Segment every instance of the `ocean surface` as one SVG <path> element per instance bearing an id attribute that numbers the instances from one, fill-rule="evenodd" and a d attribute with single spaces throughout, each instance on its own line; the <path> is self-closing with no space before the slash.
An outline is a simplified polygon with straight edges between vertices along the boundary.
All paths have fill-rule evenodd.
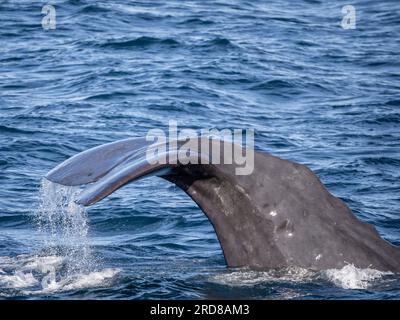
<path id="1" fill-rule="evenodd" d="M 400 299 L 400 276 L 351 266 L 317 273 L 297 268 L 266 272 L 226 268 L 219 243 L 207 218 L 184 192 L 158 177 L 151 177 L 127 186 L 85 211 L 70 201 L 77 190 L 49 184 L 41 179 L 48 171 L 69 157 L 88 148 L 120 139 L 145 135 L 150 128 L 166 129 L 170 120 L 176 120 L 181 128 L 254 128 L 256 148 L 306 165 L 313 169 L 331 192 L 345 201 L 359 218 L 375 225 L 381 236 L 397 246 L 400 242 L 400 1 L 351 1 L 356 10 L 356 29 L 341 28 L 342 7 L 349 2 L 311 0 L 217 1 L 95 1 L 83 0 L 51 1 L 56 11 L 56 29 L 45 30 L 42 26 L 42 8 L 46 1 L 1 1 L 0 8 L 0 299 L 181 299 L 238 298 L 261 299 Z"/>

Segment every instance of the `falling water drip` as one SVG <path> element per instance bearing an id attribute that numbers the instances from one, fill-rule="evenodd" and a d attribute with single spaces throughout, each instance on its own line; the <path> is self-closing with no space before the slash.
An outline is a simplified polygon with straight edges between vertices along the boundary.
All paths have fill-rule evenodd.
<path id="1" fill-rule="evenodd" d="M 38 227 L 43 249 L 33 255 L 27 254 L 20 255 L 0 261 L 0 287 L 15 290 L 22 290 L 22 295 L 35 294 L 48 294 L 52 292 L 76 290 L 106 285 L 120 270 L 109 268 L 103 269 L 99 259 L 93 255 L 88 238 L 88 217 L 84 208 L 76 204 L 75 200 L 80 191 L 80 188 L 62 186 L 43 179 L 39 194 L 39 204 L 34 219 Z"/>
<path id="2" fill-rule="evenodd" d="M 41 184 L 39 206 L 36 212 L 36 221 L 44 243 L 46 254 L 51 255 L 61 256 L 64 262 L 67 275 L 92 271 L 94 262 L 88 239 L 88 218 L 84 207 L 77 205 L 74 200 L 79 192 L 79 187 L 69 187 L 56 184 L 44 179 Z"/>

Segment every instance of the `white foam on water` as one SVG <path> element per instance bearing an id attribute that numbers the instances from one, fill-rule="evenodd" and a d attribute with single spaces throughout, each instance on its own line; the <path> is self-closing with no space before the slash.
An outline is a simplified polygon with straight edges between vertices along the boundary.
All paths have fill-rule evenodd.
<path id="1" fill-rule="evenodd" d="M 100 286 L 104 284 L 106 280 L 113 278 L 121 271 L 117 269 L 108 268 L 103 270 L 94 272 L 78 277 L 69 283 L 62 287 L 63 290 L 72 290 Z"/>
<path id="2" fill-rule="evenodd" d="M 289 283 L 304 283 L 317 282 L 322 279 L 327 280 L 336 286 L 345 289 L 367 289 L 377 281 L 388 275 L 393 275 L 393 273 L 367 268 L 362 269 L 350 264 L 340 269 L 330 269 L 318 272 L 298 267 L 291 267 L 278 270 L 272 270 L 263 272 L 244 269 L 236 270 L 226 273 L 211 276 L 210 281 L 223 285 L 234 286 L 251 286 L 264 283 L 280 283 L 284 282 Z"/>
<path id="3" fill-rule="evenodd" d="M 37 285 L 39 282 L 33 275 L 31 272 L 25 273 L 22 271 L 18 270 L 12 275 L 0 275 L 0 285 L 1 287 L 17 289 L 20 288 L 24 288 L 29 287 L 35 285 Z"/>
<path id="4" fill-rule="evenodd" d="M 340 269 L 331 269 L 324 271 L 324 273 L 328 280 L 337 286 L 346 289 L 366 289 L 372 285 L 372 284 L 386 275 L 391 275 L 394 273 L 388 272 L 383 272 L 378 270 L 367 268 L 362 269 L 358 268 L 351 264 L 349 264 Z"/>
<path id="5" fill-rule="evenodd" d="M 120 271 L 119 269 L 106 268 L 100 271 L 96 271 L 85 274 L 80 274 L 73 277 L 65 278 L 59 281 L 54 281 L 41 288 L 43 289 L 34 293 L 36 294 L 51 293 L 53 292 L 68 291 L 88 288 L 99 287 L 109 284 L 107 282 L 116 276 Z M 32 294 L 32 292 L 25 292 L 25 294 Z"/>
<path id="6" fill-rule="evenodd" d="M 64 258 L 59 256 L 36 256 L 21 255 L 14 257 L 0 257 L 0 287 L 10 289 L 25 289 L 22 293 L 26 295 L 39 294 L 44 294 L 54 292 L 66 291 L 96 287 L 108 285 L 110 280 L 116 276 L 121 271 L 117 269 L 108 268 L 97 271 L 85 273 L 78 273 L 59 276 L 57 271 L 64 266 Z"/>
<path id="7" fill-rule="evenodd" d="M 303 268 L 295 267 L 290 267 L 279 270 L 259 271 L 254 271 L 246 269 L 236 270 L 228 273 L 220 274 L 212 276 L 210 280 L 215 283 L 232 286 L 251 286 L 263 283 L 280 282 L 284 282 L 299 283 L 312 281 L 313 277 L 315 273 L 309 270 Z"/>

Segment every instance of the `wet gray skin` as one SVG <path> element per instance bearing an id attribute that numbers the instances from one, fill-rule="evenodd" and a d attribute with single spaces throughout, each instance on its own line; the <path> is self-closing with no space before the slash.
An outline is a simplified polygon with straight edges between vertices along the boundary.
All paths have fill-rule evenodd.
<path id="1" fill-rule="evenodd" d="M 331 195 L 313 172 L 305 166 L 264 153 L 254 152 L 254 171 L 249 175 L 237 175 L 235 169 L 240 166 L 233 164 L 224 164 L 223 148 L 230 142 L 221 142 L 221 164 L 204 164 L 204 159 L 209 160 L 209 150 L 191 150 L 191 159 L 200 159 L 200 164 L 150 164 L 146 159 L 146 151 L 151 144 L 142 138 L 134 138 L 103 145 L 80 153 L 62 163 L 46 175 L 46 179 L 56 183 L 68 186 L 86 185 L 76 202 L 86 206 L 94 204 L 128 183 L 148 175 L 157 175 L 175 184 L 187 193 L 203 211 L 213 226 L 221 245 L 226 262 L 229 267 L 248 267 L 254 269 L 267 269 L 294 266 L 317 270 L 340 268 L 350 263 L 360 268 L 372 268 L 384 271 L 400 271 L 400 250 L 381 238 L 373 226 L 357 219 L 343 201 Z M 182 145 L 183 141 L 177 141 L 178 147 Z M 168 152 L 168 158 L 176 151 Z"/>

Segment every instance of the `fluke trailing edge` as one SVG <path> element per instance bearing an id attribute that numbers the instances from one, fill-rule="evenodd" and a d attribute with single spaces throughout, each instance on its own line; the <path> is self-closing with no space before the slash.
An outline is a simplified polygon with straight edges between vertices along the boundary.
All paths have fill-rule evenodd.
<path id="1" fill-rule="evenodd" d="M 264 153 L 254 152 L 254 170 L 249 175 L 236 175 L 237 163 L 227 164 L 224 160 L 224 147 L 233 145 L 228 142 L 220 142 L 221 151 L 219 164 L 207 163 L 210 158 L 210 151 L 205 149 L 191 150 L 188 156 L 193 160 L 205 159 L 207 161 L 194 161 L 184 164 L 178 162 L 174 164 L 154 161 L 149 162 L 146 153 L 152 144 L 143 138 L 133 138 L 103 145 L 80 153 L 62 163 L 47 174 L 46 178 L 52 182 L 68 186 L 86 185 L 76 202 L 86 206 L 94 204 L 126 184 L 148 175 L 157 175 L 175 184 L 182 189 L 194 200 L 207 216 L 214 228 L 221 245 L 227 265 L 231 267 L 249 267 L 255 269 L 265 269 L 295 266 L 318 270 L 342 267 L 350 263 L 360 268 L 372 268 L 384 271 L 400 271 L 400 250 L 382 239 L 373 226 L 359 220 L 341 200 L 331 195 L 312 171 L 305 166 Z M 169 150 L 159 157 L 175 158 L 177 150 Z M 177 141 L 176 146 L 183 145 L 183 141 Z"/>

